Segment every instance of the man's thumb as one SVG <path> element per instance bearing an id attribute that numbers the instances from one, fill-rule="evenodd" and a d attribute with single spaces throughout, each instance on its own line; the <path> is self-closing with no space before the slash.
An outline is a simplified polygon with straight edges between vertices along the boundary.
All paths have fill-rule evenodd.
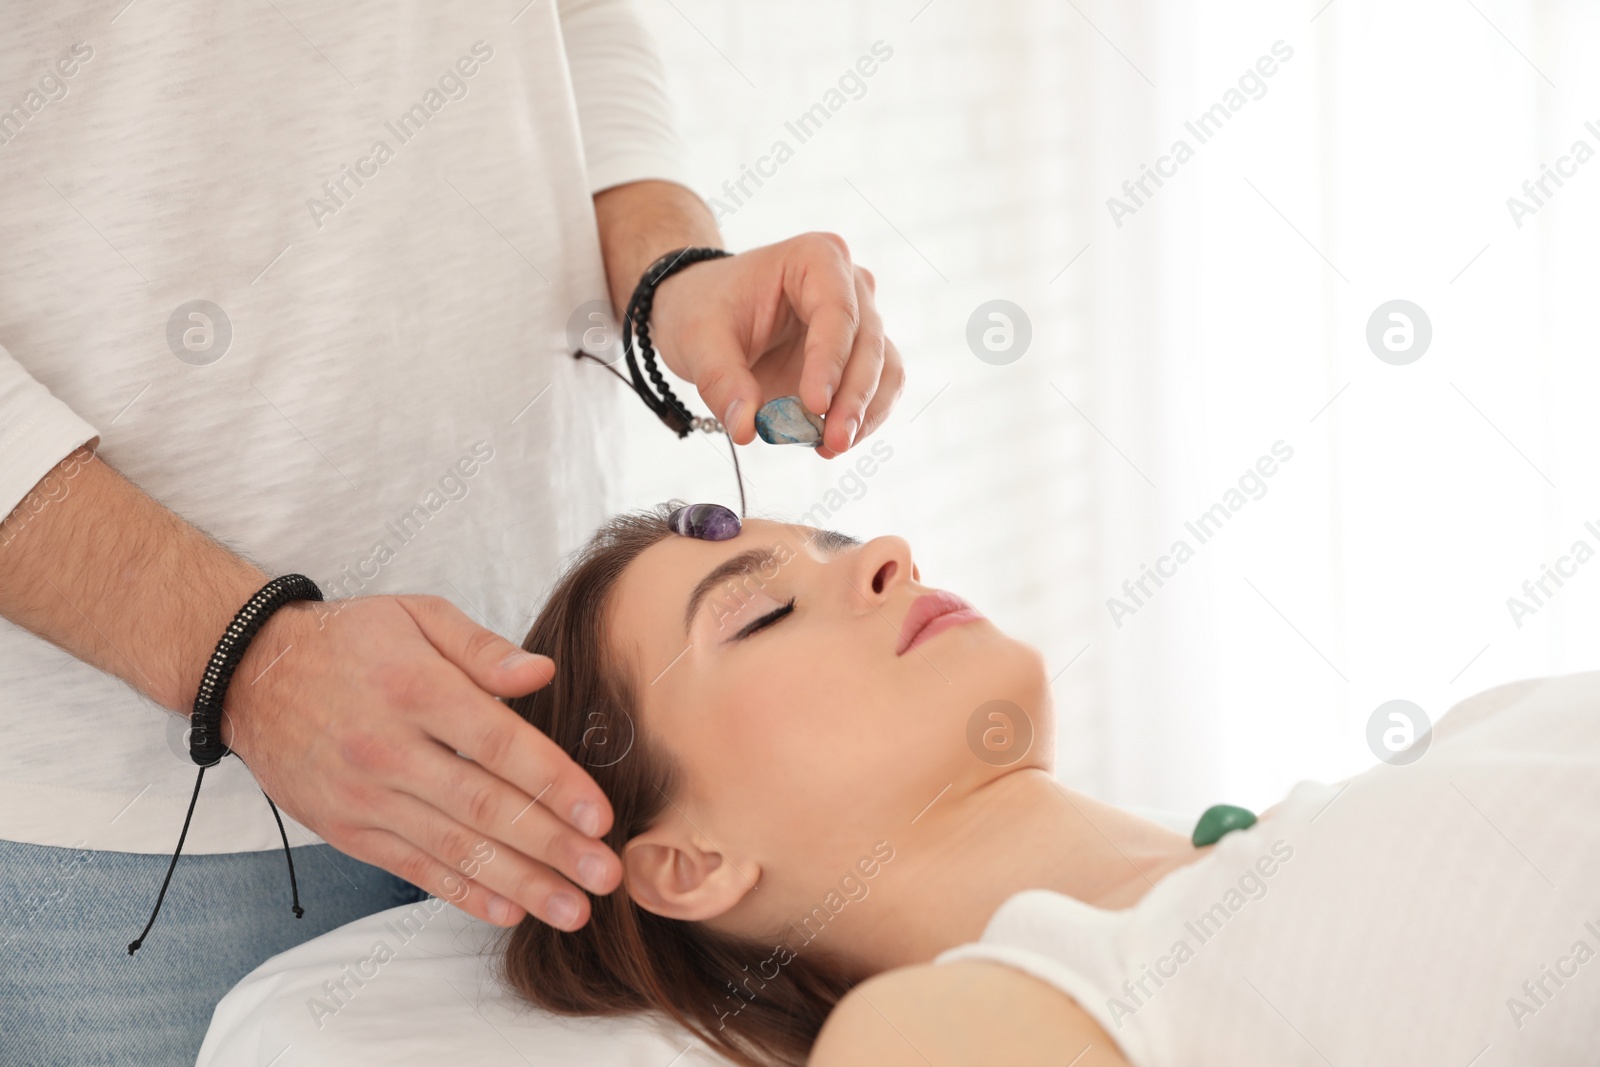
<path id="1" fill-rule="evenodd" d="M 555 676 L 555 664 L 549 657 L 524 651 L 500 635 L 479 626 L 447 600 L 435 597 L 400 597 L 401 601 L 429 642 L 443 656 L 464 672 L 480 688 L 496 696 L 509 697 L 519 696 L 543 687 Z"/>
<path id="2" fill-rule="evenodd" d="M 744 445 L 754 439 L 754 416 L 762 402 L 761 388 L 748 368 L 747 355 L 732 336 L 718 336 L 708 341 L 696 379 L 696 387 L 711 413 L 722 422 L 732 440 Z"/>

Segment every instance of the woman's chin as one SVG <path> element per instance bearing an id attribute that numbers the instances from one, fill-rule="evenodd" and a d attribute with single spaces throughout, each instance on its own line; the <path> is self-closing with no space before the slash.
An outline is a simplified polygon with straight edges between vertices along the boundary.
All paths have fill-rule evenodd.
<path id="1" fill-rule="evenodd" d="M 986 618 L 975 622 L 951 628 L 925 644 L 917 646 L 933 664 L 948 673 L 952 671 L 970 678 L 981 687 L 986 686 L 1029 705 L 1035 705 L 1049 692 L 1049 668 L 1043 653 L 1031 644 L 1008 635 Z"/>
<path id="2" fill-rule="evenodd" d="M 959 723 L 968 750 L 990 766 L 1007 766 L 1006 752 L 1040 766 L 1041 750 L 1053 753 L 1054 713 L 1047 662 L 1038 648 L 983 624 L 952 629 L 929 643 L 929 659 L 942 673 L 943 704 L 963 720 Z"/>

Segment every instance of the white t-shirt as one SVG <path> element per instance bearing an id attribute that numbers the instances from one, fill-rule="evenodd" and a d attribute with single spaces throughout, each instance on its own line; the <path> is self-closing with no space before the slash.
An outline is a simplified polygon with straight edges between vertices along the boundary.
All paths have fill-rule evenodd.
<path id="1" fill-rule="evenodd" d="M 943 952 L 935 962 L 977 958 L 1007 963 L 1059 987 L 1102 1026 L 1134 1067 L 1391 1065 L 1444 1064 L 1478 1067 L 1593 1064 L 1600 1044 L 1600 672 L 1501 686 L 1457 705 L 1440 723 L 1427 750 L 1410 765 L 1381 764 L 1340 786 L 1305 781 L 1250 829 L 1226 835 L 1206 857 L 1165 877 L 1132 908 L 1108 912 L 1046 889 L 1016 893 L 995 912 L 980 940 Z"/>
<path id="2" fill-rule="evenodd" d="M 624 387 L 600 367 L 570 358 L 569 321 L 589 301 L 607 301 L 591 194 L 632 179 L 684 180 L 658 58 L 625 0 L 536 0 L 528 5 L 361 0 L 336 4 L 72 3 L 9 5 L 0 24 L 0 504 L 28 515 L 71 488 L 40 481 L 73 448 L 99 434 L 101 455 L 157 499 L 273 574 L 304 572 L 332 596 L 407 591 L 443 595 L 485 625 L 519 642 L 558 564 L 614 507 L 614 422 Z M 137 852 L 171 851 L 195 780 L 180 720 L 122 683 L 0 620 L 0 839 Z M 236 852 L 280 847 L 276 826 L 248 770 L 232 757 L 207 775 L 185 852 Z M 291 824 L 291 843 L 318 840 Z"/>

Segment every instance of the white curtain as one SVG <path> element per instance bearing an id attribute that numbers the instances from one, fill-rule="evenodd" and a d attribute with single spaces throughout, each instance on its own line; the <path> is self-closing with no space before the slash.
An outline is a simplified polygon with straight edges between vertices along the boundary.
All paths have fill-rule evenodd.
<path id="1" fill-rule="evenodd" d="M 878 298 L 912 376 L 900 409 L 879 435 L 894 453 L 868 476 L 790 449 L 744 449 L 752 513 L 795 520 L 822 504 L 829 524 L 865 536 L 894 532 L 911 540 L 927 582 L 959 591 L 1050 658 L 1059 723 L 1058 772 L 1071 784 L 1124 804 L 1190 813 L 1220 799 L 1264 808 L 1301 777 L 1339 778 L 1373 763 L 1366 722 L 1379 703 L 1407 698 L 1435 718 L 1454 701 L 1500 681 L 1594 665 L 1600 573 L 1575 543 L 1600 551 L 1596 469 L 1595 220 L 1600 193 L 1600 76 L 1587 56 L 1600 16 L 1578 2 L 1314 0 L 1311 4 L 1016 0 L 1004 4 L 649 0 L 701 193 L 720 202 L 729 245 L 744 248 L 815 228 L 838 231 L 879 278 Z M 666 498 L 734 499 L 724 445 L 675 440 L 640 405 L 628 411 L 628 507 Z M 992 299 L 1022 308 L 1032 341 L 1014 363 L 985 362 L 968 344 L 969 318 Z M 1368 343 L 1369 318 L 1396 299 L 1422 309 L 1432 338 L 1413 363 L 1381 360 Z"/>

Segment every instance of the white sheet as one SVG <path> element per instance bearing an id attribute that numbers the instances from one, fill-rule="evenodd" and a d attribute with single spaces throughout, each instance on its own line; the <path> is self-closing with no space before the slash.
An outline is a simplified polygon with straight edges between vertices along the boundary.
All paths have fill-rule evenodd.
<path id="1" fill-rule="evenodd" d="M 486 946 L 498 929 L 431 898 L 426 904 L 399 907 L 353 922 L 271 958 L 244 978 L 217 1006 L 196 1067 L 347 1067 L 352 1064 L 499 1067 L 727 1067 L 730 1061 L 712 1053 L 677 1026 L 639 1016 L 613 1020 L 560 1018 L 531 1007 L 494 982 Z"/>
<path id="2" fill-rule="evenodd" d="M 432 898 L 424 904 L 394 908 L 346 925 L 272 958 L 241 980 L 217 1006 L 196 1067 L 344 1067 L 355 1062 L 392 1066 L 449 1064 L 478 1067 L 724 1067 L 731 1064 L 673 1024 L 641 1016 L 613 1020 L 556 1017 L 524 1003 L 494 981 L 489 943 L 499 929 Z M 1142 815 L 1187 834 L 1195 817 L 1139 808 Z"/>

